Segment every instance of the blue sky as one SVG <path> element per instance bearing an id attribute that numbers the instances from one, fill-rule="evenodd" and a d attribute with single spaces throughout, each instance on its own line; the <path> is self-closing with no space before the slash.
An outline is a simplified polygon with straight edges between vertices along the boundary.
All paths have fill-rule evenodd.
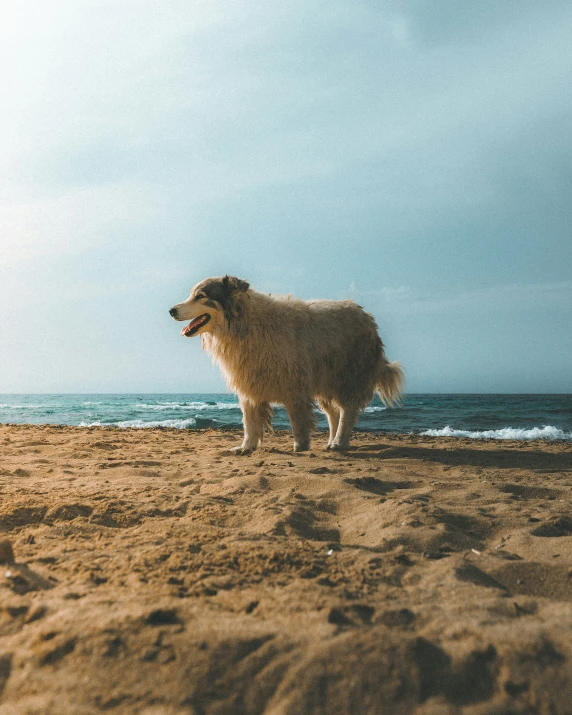
<path id="1" fill-rule="evenodd" d="M 353 298 L 376 315 L 389 357 L 403 362 L 411 392 L 572 392 L 572 92 L 572 6 L 569 2 L 438 1 L 284 0 L 278 4 L 241 0 L 117 0 L 106 2 L 82 0 L 24 1 L 0 9 L 1 107 L 0 121 L 0 392 L 224 391 L 224 383 L 196 340 L 184 340 L 167 312 L 200 278 L 234 273 L 261 290 L 304 297 Z"/>

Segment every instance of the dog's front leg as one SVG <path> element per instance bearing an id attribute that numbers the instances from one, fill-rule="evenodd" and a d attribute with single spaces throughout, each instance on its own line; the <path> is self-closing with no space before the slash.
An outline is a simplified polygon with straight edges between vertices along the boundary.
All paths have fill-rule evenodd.
<path id="1" fill-rule="evenodd" d="M 236 447 L 230 450 L 235 454 L 244 455 L 252 453 L 259 445 L 262 439 L 265 425 L 270 407 L 267 403 L 256 404 L 246 400 L 240 400 L 240 403 L 243 415 L 244 437 L 242 445 Z"/>

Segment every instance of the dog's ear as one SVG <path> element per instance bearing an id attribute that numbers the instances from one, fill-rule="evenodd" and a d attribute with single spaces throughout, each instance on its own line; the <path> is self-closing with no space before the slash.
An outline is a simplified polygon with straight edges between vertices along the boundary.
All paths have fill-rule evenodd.
<path id="1" fill-rule="evenodd" d="M 236 277 L 225 275 L 222 280 L 222 285 L 225 296 L 224 300 L 221 302 L 228 325 L 230 326 L 233 319 L 239 318 L 243 315 L 242 297 L 249 289 L 249 283 Z"/>
<path id="2" fill-rule="evenodd" d="M 249 283 L 236 277 L 232 276 L 225 275 L 223 279 L 223 287 L 230 293 L 235 291 L 242 292 L 246 292 L 250 287 Z"/>

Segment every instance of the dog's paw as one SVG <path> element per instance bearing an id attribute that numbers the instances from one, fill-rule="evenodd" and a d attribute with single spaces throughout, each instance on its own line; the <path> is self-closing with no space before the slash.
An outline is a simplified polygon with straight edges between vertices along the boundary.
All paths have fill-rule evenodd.
<path id="1" fill-rule="evenodd" d="M 308 442 L 294 442 L 293 449 L 294 452 L 299 452 L 308 451 L 310 448 L 310 443 Z"/>
<path id="2" fill-rule="evenodd" d="M 349 448 L 348 447 L 347 445 L 343 445 L 338 443 L 332 443 L 327 445 L 326 445 L 324 449 L 328 451 L 344 451 Z"/>
<path id="3" fill-rule="evenodd" d="M 240 445 L 240 446 L 235 447 L 228 450 L 228 454 L 238 456 L 246 456 L 252 454 L 254 450 L 253 448 L 245 448 Z"/>

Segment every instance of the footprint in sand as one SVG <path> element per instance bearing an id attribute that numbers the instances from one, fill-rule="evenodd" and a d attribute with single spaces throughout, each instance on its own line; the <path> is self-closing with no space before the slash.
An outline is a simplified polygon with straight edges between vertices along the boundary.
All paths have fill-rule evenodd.
<path id="1" fill-rule="evenodd" d="M 566 516 L 561 516 L 559 517 L 554 517 L 541 524 L 530 532 L 532 535 L 540 537 L 557 537 L 568 536 L 572 534 L 572 517 Z"/>

